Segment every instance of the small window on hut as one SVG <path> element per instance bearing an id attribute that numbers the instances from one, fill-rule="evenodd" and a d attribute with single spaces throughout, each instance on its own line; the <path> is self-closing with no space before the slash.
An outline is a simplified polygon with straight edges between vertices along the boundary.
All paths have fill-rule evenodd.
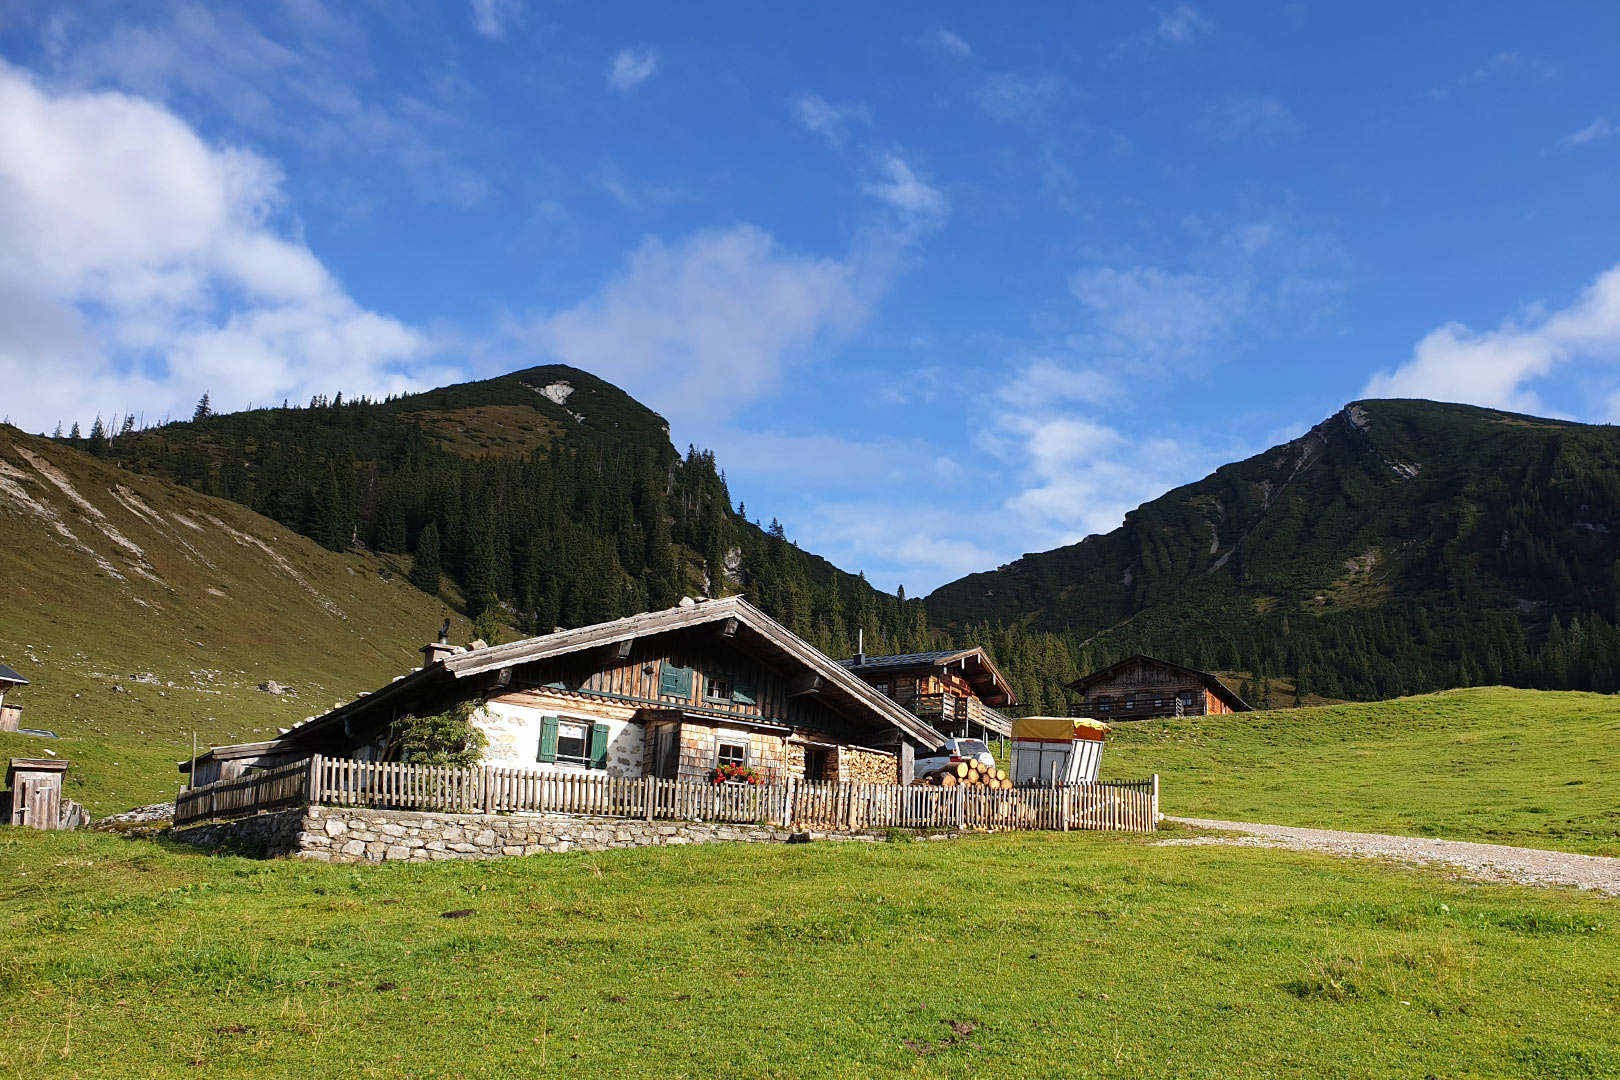
<path id="1" fill-rule="evenodd" d="M 1190 712 L 1195 708 L 1196 702 L 1196 692 L 1192 691 L 1186 691 L 1179 694 L 1179 704 L 1184 713 Z"/>
<path id="2" fill-rule="evenodd" d="M 872 684 L 875 690 L 879 693 L 887 697 L 890 693 L 890 684 L 886 681 L 877 681 Z"/>
<path id="3" fill-rule="evenodd" d="M 580 764 L 589 764 L 588 752 L 590 727 L 585 724 L 561 719 L 558 724 L 556 761 Z"/>
<path id="4" fill-rule="evenodd" d="M 1097 712 L 1102 713 L 1107 713 L 1111 710 L 1112 704 L 1112 698 L 1108 696 L 1100 696 L 1095 701 L 1095 707 Z"/>
<path id="5" fill-rule="evenodd" d="M 1126 712 L 1134 709 L 1136 700 L 1134 696 L 1128 694 L 1123 697 L 1122 707 Z"/>
<path id="6" fill-rule="evenodd" d="M 747 750 L 746 744 L 730 742 L 719 742 L 717 756 L 717 765 L 722 766 L 730 765 L 739 766 L 746 766 Z"/>
<path id="7" fill-rule="evenodd" d="M 733 684 L 731 678 L 724 676 L 707 676 L 705 680 L 705 696 L 706 700 L 728 702 L 733 700 Z"/>

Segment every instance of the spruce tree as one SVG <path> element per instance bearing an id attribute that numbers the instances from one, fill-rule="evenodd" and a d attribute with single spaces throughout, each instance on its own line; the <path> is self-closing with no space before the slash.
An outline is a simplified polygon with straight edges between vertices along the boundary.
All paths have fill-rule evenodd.
<path id="1" fill-rule="evenodd" d="M 192 420 L 194 422 L 200 421 L 213 415 L 213 411 L 210 404 L 210 395 L 206 391 L 199 400 L 195 408 Z"/>
<path id="2" fill-rule="evenodd" d="M 87 451 L 96 456 L 103 456 L 106 451 L 107 442 L 105 430 L 101 417 L 98 413 L 92 426 L 87 446 Z"/>
<path id="3" fill-rule="evenodd" d="M 430 521 L 419 535 L 409 577 L 410 582 L 420 590 L 431 595 L 437 595 L 441 582 L 439 529 L 436 521 Z"/>

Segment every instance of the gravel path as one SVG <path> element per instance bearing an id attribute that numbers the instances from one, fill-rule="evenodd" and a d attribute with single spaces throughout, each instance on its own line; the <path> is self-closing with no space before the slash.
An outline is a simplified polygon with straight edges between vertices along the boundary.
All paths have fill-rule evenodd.
<path id="1" fill-rule="evenodd" d="M 1439 839 L 1348 832 L 1170 816 L 1170 820 L 1192 827 L 1242 834 L 1238 836 L 1205 836 L 1162 840 L 1157 843 L 1169 846 L 1192 846 L 1210 844 L 1273 847 L 1367 858 L 1388 858 L 1411 863 L 1438 863 L 1455 867 L 1466 876 L 1482 880 L 1515 884 L 1568 886 L 1620 897 L 1620 859 L 1510 846 Z"/>

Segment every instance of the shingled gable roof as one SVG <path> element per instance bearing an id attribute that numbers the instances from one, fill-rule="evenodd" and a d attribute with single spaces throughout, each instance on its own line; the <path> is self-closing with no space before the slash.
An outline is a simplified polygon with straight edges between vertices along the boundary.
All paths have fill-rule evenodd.
<path id="1" fill-rule="evenodd" d="M 5 683 L 17 685 L 29 685 L 29 681 L 15 670 L 4 664 L 0 664 L 0 683 Z"/>
<path id="2" fill-rule="evenodd" d="M 1220 679 L 1213 674 L 1142 654 L 1134 654 L 1116 663 L 1088 674 L 1068 684 L 1067 688 L 1081 693 L 1094 683 L 1105 679 L 1130 664 L 1139 661 L 1169 669 L 1175 672 L 1198 679 L 1206 688 L 1217 695 L 1232 709 L 1239 712 L 1253 711 L 1252 707 L 1244 701 Z"/>
<path id="3" fill-rule="evenodd" d="M 945 736 L 883 695 L 741 597 L 705 601 L 448 656 L 373 692 L 289 731 L 277 741 L 294 742 L 341 724 L 373 719 L 370 714 L 391 704 L 400 705 L 418 695 L 520 665 L 665 632 L 736 620 L 738 647 L 778 666 L 813 672 L 823 678 L 822 696 L 832 704 L 872 714 L 873 722 L 886 722 L 913 739 L 931 747 L 944 744 Z"/>
<path id="4" fill-rule="evenodd" d="M 883 656 L 864 656 L 859 663 L 854 659 L 839 660 L 839 664 L 863 677 L 916 670 L 921 671 L 971 663 L 975 670 L 965 673 L 980 699 L 991 705 L 1013 705 L 1018 703 L 1008 682 L 982 647 Z"/>

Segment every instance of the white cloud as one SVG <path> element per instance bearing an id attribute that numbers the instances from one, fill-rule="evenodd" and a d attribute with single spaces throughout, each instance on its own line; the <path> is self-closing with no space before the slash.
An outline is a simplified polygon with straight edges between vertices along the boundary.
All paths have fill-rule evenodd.
<path id="1" fill-rule="evenodd" d="M 1560 139 L 1558 145 L 1565 148 L 1572 148 L 1612 137 L 1620 133 L 1620 126 L 1612 122 L 1606 117 L 1598 117 L 1589 125 Z"/>
<path id="2" fill-rule="evenodd" d="M 537 347 L 551 358 L 589 370 L 622 386 L 675 422 L 716 421 L 776 387 L 785 368 L 812 355 L 818 343 L 843 339 L 863 322 L 886 282 L 866 274 L 861 263 L 785 253 L 766 231 L 747 225 L 697 233 L 672 246 L 650 237 L 629 258 L 624 270 L 593 297 L 571 309 L 540 318 L 517 330 L 518 343 Z"/>
<path id="3" fill-rule="evenodd" d="M 1160 38 L 1178 44 L 1188 43 L 1210 35 L 1215 28 L 1212 20 L 1185 3 L 1180 3 L 1171 11 L 1161 15 L 1157 29 Z"/>
<path id="4" fill-rule="evenodd" d="M 494 39 L 502 38 L 521 13 L 521 0 L 471 0 L 471 4 L 475 28 L 483 36 Z"/>
<path id="5" fill-rule="evenodd" d="M 1013 73 L 1002 73 L 989 76 L 975 93 L 976 102 L 987 115 L 1000 120 L 1031 124 L 1038 123 L 1046 119 L 1068 94 L 1069 84 L 1057 76 L 1029 76 Z"/>
<path id="6" fill-rule="evenodd" d="M 405 94 L 382 100 L 367 96 L 358 86 L 354 72 L 367 66 L 364 32 L 315 4 L 288 4 L 282 10 L 293 17 L 293 27 L 274 37 L 241 12 L 179 2 L 170 7 L 123 5 L 115 22 L 82 24 L 95 30 L 64 37 L 51 68 L 55 81 L 81 90 L 112 86 L 187 111 L 217 112 L 253 134 L 285 139 L 312 156 L 341 155 L 375 169 L 362 203 L 376 200 L 385 185 L 402 180 L 415 200 L 465 207 L 479 204 L 489 193 L 488 181 L 460 161 L 453 147 L 468 134 L 456 115 L 422 97 Z"/>
<path id="7" fill-rule="evenodd" d="M 1477 333 L 1460 324 L 1450 323 L 1431 332 L 1416 345 L 1412 359 L 1392 372 L 1376 374 L 1367 384 L 1363 396 L 1428 398 L 1529 412 L 1541 411 L 1541 401 L 1529 383 L 1550 373 L 1555 367 L 1579 358 L 1620 360 L 1620 268 L 1619 264 L 1601 274 L 1567 308 L 1518 323 L 1509 319 L 1496 330 Z"/>
<path id="8" fill-rule="evenodd" d="M 878 176 L 861 183 L 861 190 L 887 204 L 909 220 L 919 224 L 936 222 L 944 217 L 948 210 L 948 201 L 942 192 L 925 182 L 898 153 L 889 152 L 879 155 L 877 162 Z"/>
<path id="9" fill-rule="evenodd" d="M 1093 325 L 1093 337 L 1099 352 L 1116 357 L 1162 360 L 1182 359 L 1227 334 L 1235 321 L 1246 315 L 1253 286 L 1248 274 L 1220 278 L 1198 273 L 1173 273 L 1151 266 L 1138 266 L 1120 270 L 1108 266 L 1079 272 L 1071 278 L 1070 291 L 1089 311 Z"/>
<path id="10" fill-rule="evenodd" d="M 612 89 L 625 94 L 653 76 L 659 66 L 659 58 L 655 50 L 649 47 L 626 48 L 615 56 L 607 73 L 607 84 Z"/>
<path id="11" fill-rule="evenodd" d="M 28 388 L 7 406 L 13 418 L 38 429 L 97 410 L 185 411 L 205 389 L 222 408 L 325 392 L 384 393 L 422 386 L 449 372 L 424 370 L 432 354 L 430 342 L 417 329 L 358 306 L 307 247 L 280 232 L 274 222 L 285 201 L 277 167 L 249 151 L 209 146 L 176 116 L 157 105 L 114 92 L 51 94 L 18 69 L 0 67 L 0 233 L 8 237 L 0 255 L 0 385 Z"/>
<path id="12" fill-rule="evenodd" d="M 973 50 L 966 41 L 956 34 L 946 28 L 938 28 L 929 35 L 926 40 L 948 53 L 962 57 L 973 57 Z"/>
<path id="13" fill-rule="evenodd" d="M 611 196 L 622 206 L 629 210 L 642 211 L 660 208 L 682 200 L 685 196 L 680 190 L 631 178 L 610 158 L 605 158 L 599 167 L 587 176 L 591 183 Z"/>
<path id="14" fill-rule="evenodd" d="M 856 105 L 842 108 L 833 106 L 818 95 L 806 93 L 797 97 L 793 103 L 793 115 L 806 129 L 824 138 L 836 149 L 841 149 L 847 137 L 850 119 L 870 124 L 870 113 L 864 105 Z"/>
<path id="15" fill-rule="evenodd" d="M 1205 131 L 1217 138 L 1230 141 L 1252 141 L 1265 142 L 1298 134 L 1300 130 L 1299 122 L 1285 105 L 1270 97 L 1238 97 L 1210 106 L 1204 111 L 1202 125 Z"/>

